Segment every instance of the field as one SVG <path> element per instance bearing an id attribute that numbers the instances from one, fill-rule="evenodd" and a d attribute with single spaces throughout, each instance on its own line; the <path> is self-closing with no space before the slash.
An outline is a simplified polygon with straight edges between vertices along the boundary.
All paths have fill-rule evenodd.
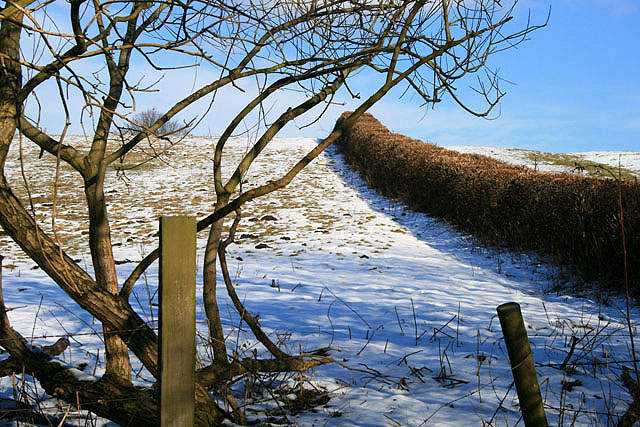
<path id="1" fill-rule="evenodd" d="M 296 396 L 285 396 L 276 403 L 261 385 L 235 391 L 250 420 L 271 424 L 363 426 L 405 426 L 516 425 L 520 415 L 495 307 L 511 300 L 522 305 L 550 425 L 608 425 L 625 411 L 631 398 L 619 379 L 623 366 L 631 367 L 630 342 L 621 308 L 625 305 L 620 296 L 599 294 L 572 282 L 570 273 L 546 264 L 535 254 L 515 254 L 482 247 L 445 224 L 378 195 L 348 168 L 332 146 L 285 190 L 251 204 L 244 210 L 236 244 L 229 248 L 230 266 L 238 293 L 252 313 L 259 314 L 263 327 L 291 351 L 322 349 L 341 363 L 318 368 L 306 374 L 305 385 L 322 391 L 330 398 L 312 410 L 298 412 L 282 408 Z M 158 159 L 132 170 L 112 170 L 108 192 L 118 271 L 123 281 L 139 259 L 156 247 L 159 216 L 181 214 L 202 217 L 210 211 L 213 200 L 211 171 L 212 139 L 190 137 Z M 61 358 L 90 375 L 101 375 L 100 327 L 50 282 L 4 235 L 0 241 L 0 253 L 5 256 L 3 273 L 4 295 L 12 325 L 39 345 L 52 343 L 60 336 L 69 336 L 73 344 Z M 55 181 L 52 159 L 37 160 L 39 153 L 24 143 L 22 169 L 18 151 L 12 152 L 10 182 L 21 189 L 26 204 L 31 196 L 36 217 L 42 218 L 72 256 L 91 269 L 83 231 L 87 219 L 82 210 L 82 186 L 70 170 L 62 169 L 55 201 L 50 195 Z M 246 178 L 245 188 L 274 179 L 317 142 L 311 138 L 276 139 Z M 132 303 L 154 325 L 156 317 L 157 268 L 153 268 L 135 288 Z M 64 412 L 32 382 L 14 385 L 11 378 L 3 378 L 0 387 L 7 400 L 20 393 L 39 399 L 44 412 Z M 235 312 L 226 309 L 229 301 L 221 294 L 220 305 L 229 336 L 237 336 L 237 352 L 264 351 L 245 335 Z M 71 410 L 66 420 L 72 425 L 102 424 L 85 413 Z M 247 148 L 247 140 L 237 137 L 225 155 L 237 160 Z M 140 151 L 120 165 L 126 169 L 145 160 L 147 155 Z M 135 360 L 138 384 L 149 384 L 150 378 Z M 199 298 L 198 329 L 205 334 L 204 313 Z M 635 159 L 624 167 L 638 175 L 640 168 Z M 200 358 L 208 359 L 207 348 L 200 346 Z M 632 320 L 637 321 L 640 311 L 633 307 Z M 58 213 L 54 225 L 51 220 L 54 204 Z M 201 248 L 207 235 L 198 235 Z"/>
<path id="2" fill-rule="evenodd" d="M 624 180 L 634 180 L 640 177 L 640 156 L 638 152 L 620 151 L 606 151 L 584 152 L 566 154 L 550 153 L 532 150 L 496 147 L 466 146 L 447 146 L 446 148 L 463 153 L 480 154 L 513 164 L 523 165 L 536 170 L 546 172 L 559 172 L 578 173 L 590 176 L 610 178 L 612 174 L 620 177 Z"/>

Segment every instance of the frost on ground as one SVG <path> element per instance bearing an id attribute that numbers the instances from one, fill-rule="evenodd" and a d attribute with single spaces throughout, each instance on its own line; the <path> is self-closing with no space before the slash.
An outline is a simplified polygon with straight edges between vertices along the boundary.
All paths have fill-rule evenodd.
<path id="1" fill-rule="evenodd" d="M 294 413 L 273 402 L 261 383 L 234 390 L 249 419 L 271 420 L 299 425 L 406 426 L 515 425 L 521 416 L 495 307 L 516 300 L 522 307 L 550 425 L 605 425 L 626 409 L 630 397 L 618 378 L 623 365 L 630 367 L 630 342 L 620 310 L 625 304 L 616 297 L 594 296 L 591 291 L 569 290 L 552 274 L 555 270 L 532 255 L 516 255 L 499 250 L 481 248 L 445 224 L 377 195 L 346 167 L 332 147 L 285 189 L 244 209 L 236 243 L 229 247 L 229 264 L 240 297 L 274 339 L 292 352 L 323 349 L 339 362 L 307 372 L 304 386 L 328 393 L 330 400 L 311 410 Z M 109 184 L 113 235 L 120 277 L 124 280 L 134 264 L 157 245 L 158 216 L 181 214 L 202 216 L 210 211 L 213 197 L 211 172 L 212 140 L 192 137 L 171 151 L 164 162 L 151 163 L 118 177 L 114 171 Z M 36 344 L 51 344 L 60 336 L 69 336 L 72 346 L 60 357 L 87 375 L 101 375 L 100 327 L 87 313 L 83 313 L 4 236 L 0 238 L 0 252 L 5 256 L 4 293 L 12 325 Z M 90 260 L 81 230 L 87 221 L 81 208 L 81 188 L 68 177 L 73 173 L 63 168 L 55 229 L 64 247 L 88 269 Z M 312 139 L 276 139 L 246 179 L 245 189 L 273 179 L 317 143 Z M 37 216 L 50 224 L 54 201 L 48 196 L 55 176 L 35 163 L 38 153 L 24 146 L 25 173 Z M 134 289 L 131 302 L 153 324 L 157 316 L 157 267 L 153 267 Z M 237 336 L 236 351 L 247 354 L 264 351 L 244 333 L 236 313 L 222 294 L 219 302 L 230 336 Z M 42 406 L 63 414 L 68 408 L 41 394 L 36 383 L 26 381 L 24 393 L 40 398 Z M 226 154 L 237 160 L 247 147 L 246 139 L 237 138 Z M 5 377 L 0 384 L 7 399 L 22 390 Z M 150 384 L 149 376 L 134 359 L 137 383 Z M 198 330 L 206 333 L 204 310 L 198 294 Z M 69 409 L 68 420 L 78 424 L 88 416 Z M 18 166 L 10 181 L 25 188 Z M 207 360 L 207 348 L 200 346 L 200 358 Z M 206 235 L 201 233 L 198 244 L 203 247 Z M 631 318 L 639 318 L 635 308 Z"/>

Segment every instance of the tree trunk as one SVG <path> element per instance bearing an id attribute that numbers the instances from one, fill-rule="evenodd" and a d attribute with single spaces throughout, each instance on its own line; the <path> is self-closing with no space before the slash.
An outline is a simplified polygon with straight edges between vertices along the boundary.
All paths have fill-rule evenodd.
<path id="1" fill-rule="evenodd" d="M 16 129 L 21 107 L 16 103 L 17 95 L 22 83 L 22 77 L 21 68 L 18 62 L 20 57 L 19 48 L 21 29 L 21 25 L 16 25 L 4 18 L 0 25 L 0 56 L 2 56 L 0 63 L 0 168 L 3 172 L 7 154 Z M 10 17 L 18 22 L 22 22 L 23 14 L 19 12 Z"/>
<path id="2" fill-rule="evenodd" d="M 7 205 L 1 209 L 0 218 L 3 227 L 30 256 L 34 251 L 41 253 L 34 260 L 40 259 L 50 267 L 49 272 L 54 266 L 47 259 L 47 253 L 53 257 L 61 252 L 46 252 L 43 247 L 43 242 L 36 224 L 16 199 L 4 177 L 4 167 L 8 151 L 13 138 L 21 111 L 21 106 L 15 103 L 22 83 L 21 69 L 18 62 L 21 27 L 3 19 L 0 29 L 0 53 L 3 58 L 0 70 L 0 167 L 3 174 L 0 191 L 0 196 Z M 100 250 L 92 252 L 96 274 L 100 286 L 112 294 L 118 294 L 118 288 L 110 242 L 108 225 L 101 187 L 91 198 L 94 202 L 89 217 L 94 219 L 92 229 L 99 238 L 96 247 Z M 128 357 L 128 350 L 120 338 L 112 334 L 112 330 L 107 326 L 105 330 L 105 341 L 107 345 L 107 373 L 130 381 L 130 371 Z M 34 232 L 30 237 L 34 240 L 29 243 L 20 240 L 19 222 L 30 228 Z M 60 260 L 65 275 L 69 276 L 70 260 Z M 66 289 L 73 287 L 75 279 L 67 277 Z M 18 12 L 12 18 L 18 21 L 22 21 L 22 13 Z M 29 239 L 28 234 L 22 230 L 22 238 Z M 112 269 L 108 268 L 109 259 L 112 263 Z M 30 252 L 24 247 L 30 247 Z M 59 269 L 57 276 L 61 276 Z M 13 229 L 14 233 L 9 232 Z M 127 318 L 131 317 L 128 313 Z"/>
<path id="3" fill-rule="evenodd" d="M 93 380 L 82 380 L 69 371 L 69 366 L 47 359 L 46 355 L 28 352 L 29 354 L 19 360 L 8 359 L 4 363 L 5 373 L 9 367 L 17 374 L 27 373 L 38 379 L 40 384 L 47 394 L 56 397 L 82 409 L 87 410 L 122 425 L 141 425 L 145 424 L 158 425 L 157 406 L 157 400 L 152 390 L 135 387 L 114 377 L 105 377 Z"/>
<path id="4" fill-rule="evenodd" d="M 133 426 L 140 425 L 155 426 L 159 425 L 157 390 L 137 387 L 113 377 L 104 376 L 100 379 L 81 379 L 69 370 L 70 367 L 50 359 L 47 355 L 41 352 L 35 353 L 27 350 L 19 360 L 12 357 L 1 362 L 1 374 L 6 375 L 26 373 L 36 378 L 46 393 L 86 410 L 124 426 Z M 201 385 L 197 384 L 194 398 L 196 399 L 195 426 L 211 426 L 220 425 L 226 415 L 204 389 Z"/>
<path id="5" fill-rule="evenodd" d="M 5 231 L 43 271 L 85 310 L 102 322 L 117 330 L 121 338 L 128 343 L 129 347 L 156 379 L 158 374 L 157 355 L 157 336 L 129 305 L 127 301 L 104 290 L 96 285 L 95 281 L 58 247 L 52 239 L 40 230 L 13 193 L 3 176 L 0 180 L 0 223 Z"/>
<path id="6" fill-rule="evenodd" d="M 212 224 L 207 243 L 205 254 L 203 272 L 203 300 L 209 328 L 209 339 L 214 351 L 214 360 L 219 363 L 222 362 L 227 363 L 227 357 L 223 331 L 216 297 L 217 295 L 217 251 L 220 244 L 222 231 L 224 222 L 224 218 Z M 228 200 L 228 196 L 217 199 L 216 210 L 221 206 L 227 205 Z"/>
<path id="7" fill-rule="evenodd" d="M 89 216 L 89 242 L 96 282 L 98 286 L 111 294 L 116 298 L 120 295 L 112 248 L 110 231 L 103 189 L 104 173 L 101 169 L 97 175 L 95 182 L 85 187 Z M 110 375 L 127 382 L 131 382 L 131 369 L 127 346 L 117 334 L 116 330 L 107 324 L 103 324 L 106 361 L 106 370 L 105 375 Z"/>

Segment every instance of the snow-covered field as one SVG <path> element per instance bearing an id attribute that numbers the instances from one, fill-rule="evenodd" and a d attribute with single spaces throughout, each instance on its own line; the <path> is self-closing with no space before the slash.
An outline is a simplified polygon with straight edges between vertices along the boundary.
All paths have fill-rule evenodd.
<path id="1" fill-rule="evenodd" d="M 560 156 L 547 153 L 531 150 L 513 148 L 497 147 L 469 146 L 446 146 L 445 148 L 465 153 L 485 155 L 508 163 L 522 165 L 545 172 L 571 172 L 576 170 L 576 165 L 563 165 L 552 162 L 552 159 Z M 592 152 L 585 152 L 571 153 L 567 155 L 562 155 L 565 159 L 577 163 L 584 161 L 592 162 L 608 166 L 614 171 L 620 166 L 630 171 L 636 176 L 640 176 L 640 152 L 624 151 L 594 151 Z"/>
<path id="2" fill-rule="evenodd" d="M 640 176 L 640 152 L 616 151 L 594 151 L 592 152 L 588 152 L 572 153 L 586 160 L 588 160 L 609 165 L 615 168 L 619 165 L 623 167 L 634 171 Z"/>
<path id="3" fill-rule="evenodd" d="M 229 247 L 230 270 L 235 276 L 239 296 L 272 335 L 280 337 L 291 352 L 328 347 L 330 356 L 342 363 L 320 367 L 306 374 L 309 382 L 329 393 L 330 401 L 314 410 L 286 416 L 295 425 L 406 426 L 516 425 L 520 412 L 495 307 L 513 300 L 521 305 L 529 334 L 550 425 L 612 425 L 607 414 L 620 415 L 631 399 L 618 378 L 622 365 L 631 366 L 630 342 L 621 310 L 625 303 L 618 297 L 599 296 L 554 279 L 553 269 L 532 255 L 518 255 L 481 248 L 445 224 L 378 196 L 344 165 L 341 156 L 331 147 L 286 189 L 245 208 L 236 243 Z M 136 261 L 156 246 L 157 217 L 164 214 L 187 214 L 201 217 L 212 209 L 211 139 L 193 137 L 185 140 L 165 162 L 128 172 L 125 179 L 110 179 L 111 217 L 119 274 L 124 280 Z M 40 344 L 52 343 L 59 336 L 69 336 L 73 344 L 61 357 L 72 365 L 87 364 L 85 372 L 101 375 L 99 324 L 82 312 L 33 265 L 6 236 L 0 237 L 0 250 L 8 267 L 3 270 L 4 295 L 13 327 Z M 314 139 L 277 139 L 251 171 L 244 188 L 273 179 L 317 143 Z M 90 260 L 81 233 L 84 217 L 77 197 L 62 197 L 62 211 L 56 223 L 59 237 L 72 256 L 87 266 Z M 38 152 L 25 146 L 26 172 L 32 196 L 43 198 L 35 213 L 50 222 L 51 202 L 44 197 L 53 183 L 53 172 L 34 167 Z M 152 322 L 158 271 L 154 266 L 136 287 L 131 302 Z M 266 419 L 265 411 L 278 408 L 253 396 L 246 402 L 248 419 Z M 238 325 L 238 317 L 222 295 L 219 306 L 230 332 Z M 246 140 L 237 138 L 227 154 L 236 160 L 246 147 Z M 3 378 L 0 386 L 8 399 L 16 392 L 10 378 Z M 14 151 L 12 183 L 21 186 L 20 167 Z M 204 313 L 199 298 L 198 328 L 205 332 Z M 625 166 L 640 171 L 638 152 Z M 239 343 L 239 351 L 253 351 L 253 343 Z M 142 385 L 148 382 L 144 370 L 135 379 Z M 632 319 L 637 322 L 640 310 L 633 308 Z M 80 426 L 85 418 L 67 418 Z M 63 182 L 69 182 L 70 171 L 63 171 Z M 66 190 L 82 192 L 74 183 Z M 41 395 L 44 406 L 55 404 Z M 206 234 L 200 234 L 199 243 L 202 247 Z M 30 394 L 39 394 L 31 383 Z"/>

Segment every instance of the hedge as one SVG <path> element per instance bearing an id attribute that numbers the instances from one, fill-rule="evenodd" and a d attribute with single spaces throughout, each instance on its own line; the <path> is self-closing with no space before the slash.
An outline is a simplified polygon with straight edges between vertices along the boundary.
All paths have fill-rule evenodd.
<path id="1" fill-rule="evenodd" d="M 463 154 L 391 132 L 370 114 L 365 114 L 335 142 L 349 165 L 360 173 L 369 185 L 387 197 L 401 200 L 410 208 L 447 221 L 486 244 L 504 247 L 517 251 L 533 251 L 552 256 L 558 264 L 578 266 L 585 280 L 596 281 L 618 288 L 624 285 L 624 257 L 620 219 L 619 196 L 622 200 L 629 285 L 636 296 L 640 294 L 640 187 L 638 182 L 596 178 L 564 173 L 543 173 L 521 166 L 512 165 L 479 155 Z M 337 122 L 344 119 L 346 112 Z"/>

